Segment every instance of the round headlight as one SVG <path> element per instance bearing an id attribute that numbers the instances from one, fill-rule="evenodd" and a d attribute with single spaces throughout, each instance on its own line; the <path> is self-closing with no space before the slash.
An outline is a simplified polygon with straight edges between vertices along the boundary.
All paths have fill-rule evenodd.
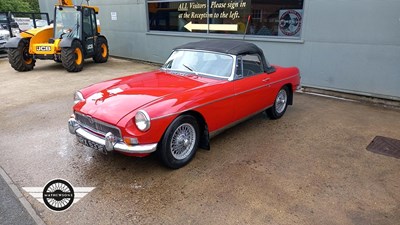
<path id="1" fill-rule="evenodd" d="M 148 114 L 144 110 L 140 110 L 136 113 L 135 118 L 135 123 L 137 127 L 140 131 L 147 131 L 150 127 L 150 118 Z"/>
<path id="2" fill-rule="evenodd" d="M 84 101 L 84 98 L 81 92 L 77 91 L 76 93 L 75 91 L 74 98 L 74 104 L 77 104 L 79 102 Z"/>

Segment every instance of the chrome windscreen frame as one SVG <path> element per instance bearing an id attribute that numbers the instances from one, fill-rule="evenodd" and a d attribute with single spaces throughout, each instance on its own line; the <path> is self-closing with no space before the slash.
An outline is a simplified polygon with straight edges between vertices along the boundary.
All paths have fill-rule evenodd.
<path id="1" fill-rule="evenodd" d="M 218 52 L 203 50 L 185 49 L 179 49 L 177 50 L 187 51 L 191 51 L 202 52 L 218 54 L 220 55 L 224 55 L 232 57 L 233 62 L 232 65 L 231 72 L 229 77 L 218 76 L 211 74 L 203 74 L 210 77 L 213 77 L 219 79 L 226 79 L 229 81 L 230 81 L 234 80 L 235 76 L 236 69 L 237 57 L 236 55 L 229 54 Z M 169 69 L 164 68 L 165 63 L 160 69 L 167 70 Z M 176 71 L 183 72 L 187 73 L 189 71 L 184 71 L 174 70 Z M 168 60 L 169 58 L 174 52 L 173 52 L 169 55 Z M 204 73 L 200 73 L 198 74 L 202 74 Z"/>

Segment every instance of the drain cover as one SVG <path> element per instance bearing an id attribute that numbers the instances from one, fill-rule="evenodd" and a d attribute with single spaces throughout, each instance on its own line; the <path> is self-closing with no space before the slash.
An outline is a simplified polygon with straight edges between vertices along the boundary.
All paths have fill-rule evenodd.
<path id="1" fill-rule="evenodd" d="M 381 136 L 376 136 L 372 141 L 367 147 L 366 149 L 369 151 L 380 154 L 397 158 L 400 158 L 400 140 L 385 137 Z"/>

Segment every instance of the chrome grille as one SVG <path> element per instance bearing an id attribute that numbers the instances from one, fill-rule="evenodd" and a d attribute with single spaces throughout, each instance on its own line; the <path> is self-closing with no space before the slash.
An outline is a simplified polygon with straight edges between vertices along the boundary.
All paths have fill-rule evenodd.
<path id="1" fill-rule="evenodd" d="M 119 129 L 113 126 L 97 120 L 92 118 L 92 117 L 84 115 L 79 113 L 75 113 L 75 118 L 78 122 L 79 124 L 88 129 L 100 134 L 104 135 L 110 132 L 116 136 L 117 137 L 122 138 L 121 134 Z"/>

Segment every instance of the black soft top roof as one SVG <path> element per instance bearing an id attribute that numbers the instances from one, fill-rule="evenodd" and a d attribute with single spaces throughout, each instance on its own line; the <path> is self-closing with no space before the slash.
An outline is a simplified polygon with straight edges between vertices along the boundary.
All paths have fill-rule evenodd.
<path id="1" fill-rule="evenodd" d="M 256 53 L 262 56 L 263 54 L 262 50 L 255 45 L 255 44 L 243 41 L 233 40 L 203 40 L 205 41 L 191 42 L 174 48 L 174 50 L 179 49 L 186 49 L 203 50 L 223 53 L 235 55 L 248 54 L 252 54 Z"/>
<path id="2" fill-rule="evenodd" d="M 263 67 L 265 72 L 270 73 L 275 71 L 275 68 L 271 66 L 267 63 L 264 55 L 262 50 L 257 46 L 255 44 L 243 41 L 235 40 L 202 40 L 204 41 L 192 42 L 174 48 L 174 50 L 183 49 L 203 50 L 208 51 L 217 52 L 234 55 L 253 54 L 258 54 L 261 58 L 261 60 L 264 66 Z"/>

